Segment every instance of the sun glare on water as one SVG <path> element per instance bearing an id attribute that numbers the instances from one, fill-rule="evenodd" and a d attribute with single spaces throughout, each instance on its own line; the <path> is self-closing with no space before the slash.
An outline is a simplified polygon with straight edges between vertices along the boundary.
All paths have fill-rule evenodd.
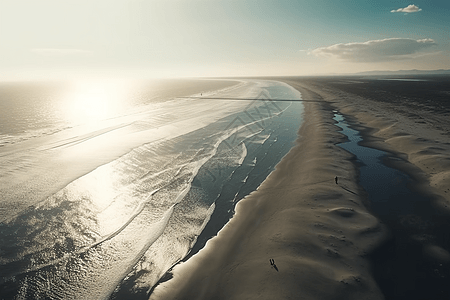
<path id="1" fill-rule="evenodd" d="M 63 102 L 63 110 L 64 118 L 71 124 L 79 125 L 86 124 L 94 124 L 106 119 L 112 118 L 121 114 L 126 107 L 126 87 L 124 83 L 109 81 L 99 81 L 95 82 L 78 82 L 71 87 Z"/>

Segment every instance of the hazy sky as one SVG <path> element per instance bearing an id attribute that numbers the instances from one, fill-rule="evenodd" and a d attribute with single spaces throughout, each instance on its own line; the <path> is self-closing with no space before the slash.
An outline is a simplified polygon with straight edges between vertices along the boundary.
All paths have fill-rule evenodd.
<path id="1" fill-rule="evenodd" d="M 244 0 L 106 0 L 0 0 L 0 79 L 14 78 L 96 76 L 155 77 L 168 76 L 299 75 L 354 72 L 370 70 L 425 69 L 450 69 L 450 0 L 436 0 L 400 1 L 394 0 L 367 1 L 341 0 L 298 0 L 292 1 Z"/>

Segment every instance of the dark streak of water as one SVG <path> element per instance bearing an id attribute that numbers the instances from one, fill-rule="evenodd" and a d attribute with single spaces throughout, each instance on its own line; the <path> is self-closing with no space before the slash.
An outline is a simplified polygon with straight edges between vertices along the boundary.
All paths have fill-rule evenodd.
<path id="1" fill-rule="evenodd" d="M 337 145 L 356 155 L 360 168 L 360 183 L 368 195 L 370 209 L 381 221 L 385 223 L 391 232 L 391 238 L 370 255 L 373 263 L 373 273 L 376 281 L 387 299 L 450 299 L 450 262 L 435 253 L 447 254 L 450 247 L 450 223 L 448 217 L 436 210 L 432 205 L 433 197 L 425 196 L 413 188 L 417 183 L 408 175 L 398 170 L 389 167 L 384 164 L 383 160 L 393 158 L 392 154 L 358 145 L 362 139 L 358 131 L 351 129 L 341 114 L 335 113 L 336 125 L 342 128 L 349 141 Z"/>

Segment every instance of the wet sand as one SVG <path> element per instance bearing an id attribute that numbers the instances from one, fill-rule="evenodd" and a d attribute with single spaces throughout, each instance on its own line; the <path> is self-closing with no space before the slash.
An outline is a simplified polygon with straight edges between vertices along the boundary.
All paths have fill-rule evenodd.
<path id="1" fill-rule="evenodd" d="M 374 255 L 389 239 L 389 229 L 365 207 L 366 197 L 358 185 L 358 170 L 352 155 L 336 145 L 345 140 L 332 118 L 334 109 L 339 110 L 362 133 L 366 145 L 400 155 L 404 160 L 390 163 L 401 169 L 421 183 L 416 190 L 433 196 L 433 204 L 444 215 L 448 214 L 450 178 L 450 145 L 446 112 L 436 104 L 435 111 L 412 107 L 410 101 L 402 99 L 379 101 L 364 88 L 350 86 L 361 83 L 354 79 L 312 78 L 277 78 L 300 90 L 304 99 L 319 101 L 305 103 L 305 121 L 299 132 L 298 142 L 277 166 L 275 170 L 257 190 L 238 203 L 235 216 L 201 251 L 186 262 L 175 267 L 172 279 L 157 287 L 149 299 L 383 299 L 384 295 L 376 282 L 371 261 Z M 424 254 L 441 265 L 449 262 L 449 252 L 439 247 L 424 248 Z M 429 126 L 433 122 L 438 122 L 440 128 Z M 334 177 L 339 177 L 339 184 L 335 184 Z M 412 114 L 420 116 L 415 119 L 410 118 Z"/>

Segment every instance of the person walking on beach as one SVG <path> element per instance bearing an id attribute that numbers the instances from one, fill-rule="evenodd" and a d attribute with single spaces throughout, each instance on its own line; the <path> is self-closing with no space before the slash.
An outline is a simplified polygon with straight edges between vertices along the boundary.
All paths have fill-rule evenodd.
<path id="1" fill-rule="evenodd" d="M 338 184 L 338 178 L 339 177 L 335 176 L 335 183 Z"/>
<path id="2" fill-rule="evenodd" d="M 271 265 L 278 273 L 279 271 L 279 270 L 275 263 L 274 259 L 269 259 Z"/>

